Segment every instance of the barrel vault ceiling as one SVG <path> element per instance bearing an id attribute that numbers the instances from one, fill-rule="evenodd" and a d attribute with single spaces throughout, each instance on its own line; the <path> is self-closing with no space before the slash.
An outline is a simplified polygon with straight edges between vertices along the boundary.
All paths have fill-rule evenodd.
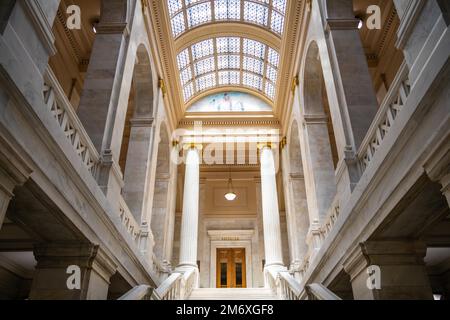
<path id="1" fill-rule="evenodd" d="M 182 120 L 188 107 L 197 100 L 215 92 L 234 90 L 248 92 L 262 99 L 273 107 L 275 117 L 281 120 L 286 117 L 289 101 L 292 97 L 292 89 L 298 67 L 297 63 L 301 40 L 302 30 L 305 26 L 305 15 L 310 5 L 310 1 L 304 0 L 142 0 L 147 14 L 157 48 L 155 54 L 161 73 L 161 81 L 169 107 L 170 118 L 176 123 Z"/>

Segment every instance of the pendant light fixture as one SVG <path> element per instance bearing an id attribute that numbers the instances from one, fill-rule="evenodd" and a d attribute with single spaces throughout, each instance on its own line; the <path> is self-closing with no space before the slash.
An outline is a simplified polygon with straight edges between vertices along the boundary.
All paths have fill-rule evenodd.
<path id="1" fill-rule="evenodd" d="M 236 192 L 235 194 L 232 182 L 231 173 L 231 167 L 230 169 L 228 183 L 228 191 L 225 195 L 225 199 L 229 201 L 234 201 L 237 197 Z"/>

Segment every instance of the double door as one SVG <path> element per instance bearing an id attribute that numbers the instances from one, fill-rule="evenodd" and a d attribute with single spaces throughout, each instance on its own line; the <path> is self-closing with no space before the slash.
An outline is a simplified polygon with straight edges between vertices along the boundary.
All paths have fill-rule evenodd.
<path id="1" fill-rule="evenodd" d="M 227 248 L 225 249 L 217 249 L 217 288 L 246 288 L 246 273 L 245 252 L 245 248 Z"/>

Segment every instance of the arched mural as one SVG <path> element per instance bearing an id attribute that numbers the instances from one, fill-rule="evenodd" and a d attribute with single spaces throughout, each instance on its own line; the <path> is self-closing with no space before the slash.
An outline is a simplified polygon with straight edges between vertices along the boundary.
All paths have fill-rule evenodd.
<path id="1" fill-rule="evenodd" d="M 194 103 L 188 110 L 188 112 L 244 112 L 267 111 L 271 111 L 272 107 L 262 100 L 250 94 L 236 91 L 226 91 L 205 97 Z"/>

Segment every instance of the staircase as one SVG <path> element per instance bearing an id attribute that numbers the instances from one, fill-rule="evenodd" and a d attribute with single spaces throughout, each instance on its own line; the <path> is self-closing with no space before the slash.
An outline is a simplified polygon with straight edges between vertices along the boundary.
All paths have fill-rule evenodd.
<path id="1" fill-rule="evenodd" d="M 271 289 L 259 288 L 249 288 L 227 289 L 203 288 L 194 289 L 188 300 L 277 300 L 276 296 Z"/>

